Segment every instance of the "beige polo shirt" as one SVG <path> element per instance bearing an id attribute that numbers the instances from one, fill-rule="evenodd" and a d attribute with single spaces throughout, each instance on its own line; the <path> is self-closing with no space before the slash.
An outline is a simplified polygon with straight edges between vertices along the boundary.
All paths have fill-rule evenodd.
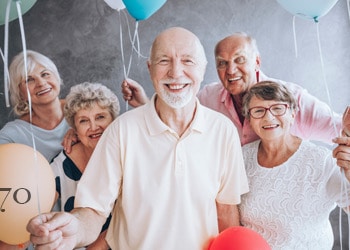
<path id="1" fill-rule="evenodd" d="M 200 250 L 209 238 L 218 233 L 216 202 L 227 204 L 239 204 L 241 194 L 248 192 L 248 185 L 243 160 L 239 137 L 236 129 L 228 118 L 197 103 L 196 113 L 194 119 L 186 133 L 181 137 L 161 121 L 155 110 L 153 96 L 152 101 L 143 106 L 127 112 L 120 116 L 107 128 L 99 142 L 82 177 L 78 187 L 75 202 L 77 207 L 90 207 L 107 217 L 113 208 L 112 220 L 108 231 L 107 240 L 112 249 L 168 249 L 179 249 Z"/>

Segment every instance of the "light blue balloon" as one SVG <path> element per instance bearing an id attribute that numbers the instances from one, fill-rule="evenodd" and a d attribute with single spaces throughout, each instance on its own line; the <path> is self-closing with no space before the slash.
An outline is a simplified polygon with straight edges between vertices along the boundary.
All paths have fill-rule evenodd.
<path id="1" fill-rule="evenodd" d="M 123 0 L 123 2 L 130 15 L 136 19 L 137 21 L 144 20 L 148 18 L 164 5 L 165 1 L 167 0 Z"/>
<path id="2" fill-rule="evenodd" d="M 21 7 L 22 15 L 32 8 L 32 7 L 36 2 L 36 0 L 11 0 L 11 4 L 9 16 L 9 21 L 11 21 L 17 19 L 18 17 L 16 2 L 18 1 L 19 2 Z M 0 25 L 6 24 L 5 23 L 6 13 L 6 9 L 8 0 L 0 0 Z"/>
<path id="3" fill-rule="evenodd" d="M 306 19 L 312 19 L 316 22 L 318 22 L 318 19 L 328 13 L 333 7 L 337 2 L 339 0 L 277 0 L 277 1 L 281 6 L 292 14 Z"/>

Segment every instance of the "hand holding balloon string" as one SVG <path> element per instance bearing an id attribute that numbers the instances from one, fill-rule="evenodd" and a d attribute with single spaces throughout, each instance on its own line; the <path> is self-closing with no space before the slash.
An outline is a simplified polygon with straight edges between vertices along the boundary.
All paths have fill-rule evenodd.
<path id="1" fill-rule="evenodd" d="M 29 107 L 30 124 L 32 139 L 32 150 L 26 155 L 22 152 L 21 157 L 25 158 L 29 165 L 28 161 L 32 161 L 32 169 L 26 165 L 27 170 L 32 170 L 32 173 L 24 175 L 25 170 L 23 168 L 15 174 L 21 173 L 22 178 L 26 178 L 29 182 L 27 187 L 15 186 L 18 184 L 10 183 L 5 183 L 10 179 L 16 179 L 14 178 L 7 178 L 0 182 L 7 187 L 0 190 L 7 192 L 7 193 L 1 204 L 1 212 L 7 214 L 0 219 L 5 220 L 3 224 L 13 225 L 13 228 L 9 228 L 1 232 L 1 240 L 10 245 L 16 245 L 20 248 L 24 248 L 28 243 L 29 235 L 25 227 L 26 222 L 34 215 L 39 214 L 38 218 L 42 225 L 42 207 L 45 211 L 49 211 L 52 207 L 53 199 L 54 195 L 47 196 L 41 192 L 48 191 L 38 187 L 44 182 L 40 177 L 44 171 L 38 171 L 44 164 L 49 171 L 51 171 L 49 164 L 43 156 L 39 155 L 36 149 L 35 139 L 32 126 L 32 117 L 31 96 L 27 83 L 26 86 L 26 90 L 28 99 Z M 24 59 L 25 79 L 27 79 L 27 62 L 26 43 L 20 2 L 18 0 L 16 4 L 20 27 Z M 54 193 L 55 189 L 53 172 L 50 172 L 50 188 L 44 187 Z M 17 214 L 17 223 L 11 222 L 11 214 L 13 213 Z M 10 159 L 12 168 L 15 168 L 14 160 L 18 160 L 19 156 Z M 15 144 L 6 146 L 3 150 L 6 156 L 7 147 L 18 146 Z M 5 51 L 4 62 L 7 58 L 7 46 L 5 46 Z M 7 201 L 7 205 L 9 205 L 10 209 L 5 210 L 5 200 Z M 10 5 L 10 1 L 8 1 L 7 7 L 7 11 L 9 11 Z M 18 166 L 19 167 L 23 166 L 23 158 L 21 162 Z M 7 27 L 8 25 L 8 12 L 7 14 Z M 6 173 L 9 171 L 3 171 L 1 172 Z M 19 176 L 18 175 L 16 181 L 18 181 Z M 22 184 L 26 182 L 18 182 Z M 7 167 L 7 164 L 2 167 Z M 13 200 L 6 198 L 13 198 Z M 4 176 L 9 177 L 6 174 Z M 39 184 L 38 180 L 41 180 Z"/>
<path id="2" fill-rule="evenodd" d="M 132 55 L 133 51 L 137 52 L 138 56 L 142 57 L 140 50 L 140 43 L 138 33 L 138 28 L 139 22 L 148 18 L 156 12 L 160 8 L 165 4 L 166 0 L 141 1 L 128 0 L 118 1 L 105 0 L 106 3 L 119 12 L 120 25 L 119 30 L 120 28 L 120 36 L 121 54 L 123 66 L 124 74 L 124 79 L 127 80 L 129 75 L 130 70 L 132 61 Z M 131 16 L 135 19 L 135 28 L 134 35 L 135 36 L 131 37 L 130 29 L 127 17 L 126 18 L 129 36 L 131 44 L 131 51 L 127 69 L 126 66 L 124 52 L 123 42 L 122 21 L 120 14 L 122 9 L 126 8 Z M 126 99 L 126 111 L 128 111 L 128 107 L 129 103 Z"/>

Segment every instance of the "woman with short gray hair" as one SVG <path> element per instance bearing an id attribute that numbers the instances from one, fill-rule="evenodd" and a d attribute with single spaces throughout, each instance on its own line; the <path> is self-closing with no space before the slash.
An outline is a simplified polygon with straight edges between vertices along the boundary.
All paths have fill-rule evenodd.
<path id="1" fill-rule="evenodd" d="M 108 126 L 118 115 L 120 111 L 119 101 L 116 95 L 109 89 L 105 86 L 99 83 L 91 83 L 85 82 L 72 87 L 69 94 L 66 97 L 66 103 L 64 107 L 64 114 L 68 123 L 74 130 L 80 142 L 73 145 L 70 153 L 68 154 L 63 150 L 53 161 L 51 164 L 52 169 L 56 177 L 56 193 L 58 199 L 60 197 L 61 211 L 70 212 L 74 207 L 74 201 L 77 185 L 96 146 L 104 131 Z M 110 218 L 110 216 L 103 227 L 99 237 L 90 247 L 95 247 L 99 249 L 109 249 L 107 243 L 104 239 Z"/>

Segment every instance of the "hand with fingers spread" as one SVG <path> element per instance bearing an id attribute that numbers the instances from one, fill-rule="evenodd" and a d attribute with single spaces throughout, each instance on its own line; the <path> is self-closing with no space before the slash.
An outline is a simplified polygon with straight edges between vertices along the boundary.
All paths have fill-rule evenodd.
<path id="1" fill-rule="evenodd" d="M 142 105 L 148 102 L 149 100 L 144 90 L 140 84 L 135 81 L 131 79 L 125 79 L 122 83 L 121 88 L 122 86 L 122 91 L 124 100 L 129 102 L 128 103 L 133 107 L 137 107 Z"/>

